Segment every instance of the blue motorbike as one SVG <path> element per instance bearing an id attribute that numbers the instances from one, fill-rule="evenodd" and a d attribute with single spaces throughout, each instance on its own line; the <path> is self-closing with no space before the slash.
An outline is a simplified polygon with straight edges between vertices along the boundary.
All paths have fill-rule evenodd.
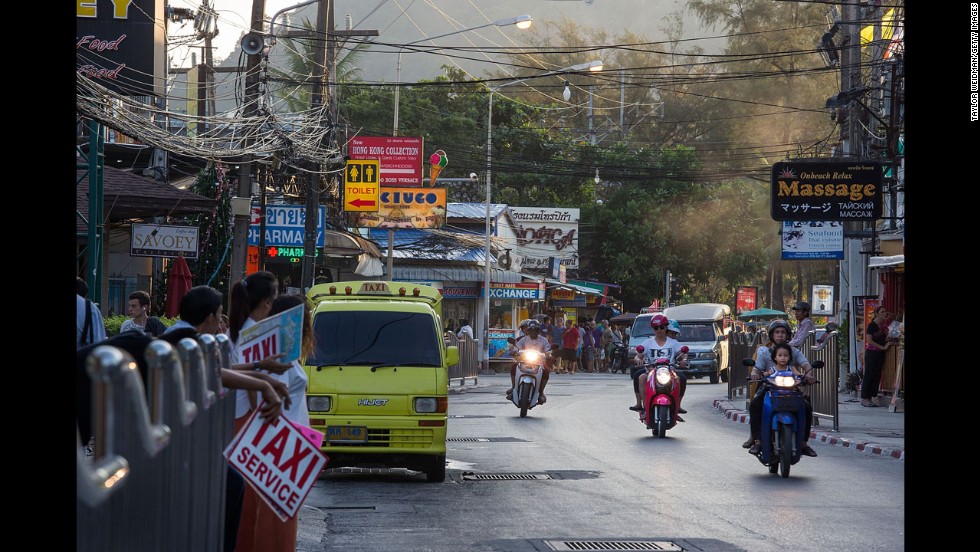
<path id="1" fill-rule="evenodd" d="M 800 460 L 802 449 L 806 440 L 805 429 L 806 411 L 805 400 L 801 388 L 804 383 L 805 375 L 799 376 L 790 371 L 777 371 L 763 379 L 764 392 L 760 441 L 761 447 L 757 457 L 763 465 L 767 466 L 772 474 L 779 472 L 783 478 L 789 478 L 790 468 Z M 816 361 L 810 365 L 816 369 L 824 367 L 824 361 Z M 755 364 L 753 359 L 744 359 L 743 365 L 751 367 Z"/>

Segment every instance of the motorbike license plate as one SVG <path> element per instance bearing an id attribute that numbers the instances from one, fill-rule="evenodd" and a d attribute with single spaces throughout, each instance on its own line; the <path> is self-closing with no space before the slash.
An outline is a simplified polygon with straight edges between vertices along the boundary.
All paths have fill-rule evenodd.
<path id="1" fill-rule="evenodd" d="M 366 427 L 339 426 L 328 426 L 327 431 L 326 440 L 331 443 L 362 443 L 367 442 L 368 436 L 368 432 Z"/>

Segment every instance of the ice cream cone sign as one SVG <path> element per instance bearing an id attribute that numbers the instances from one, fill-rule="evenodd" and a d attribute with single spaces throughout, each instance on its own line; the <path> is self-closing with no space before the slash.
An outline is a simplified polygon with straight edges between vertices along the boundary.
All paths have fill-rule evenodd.
<path id="1" fill-rule="evenodd" d="M 434 186 L 439 174 L 448 163 L 448 158 L 446 154 L 443 150 L 439 149 L 430 156 L 430 186 Z"/>

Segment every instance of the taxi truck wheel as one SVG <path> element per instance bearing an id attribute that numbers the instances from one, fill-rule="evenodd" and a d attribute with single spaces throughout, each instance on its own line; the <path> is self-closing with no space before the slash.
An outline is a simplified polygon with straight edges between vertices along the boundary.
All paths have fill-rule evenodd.
<path id="1" fill-rule="evenodd" d="M 425 469 L 426 481 L 436 483 L 445 481 L 446 475 L 446 457 L 444 454 L 435 456 L 430 462 L 429 466 Z"/>

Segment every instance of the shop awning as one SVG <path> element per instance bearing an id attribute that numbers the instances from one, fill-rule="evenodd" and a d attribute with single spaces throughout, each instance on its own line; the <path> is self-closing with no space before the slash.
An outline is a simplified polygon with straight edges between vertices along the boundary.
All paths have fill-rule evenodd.
<path id="1" fill-rule="evenodd" d="M 482 284 L 485 279 L 485 272 L 483 267 L 468 267 L 437 265 L 419 265 L 409 266 L 394 264 L 393 269 L 393 278 L 397 280 L 426 281 L 478 282 Z M 522 283 L 524 278 L 520 272 L 491 268 L 491 282 L 502 283 Z"/>
<path id="2" fill-rule="evenodd" d="M 894 255 L 890 256 L 874 256 L 870 257 L 868 267 L 871 268 L 896 267 L 904 267 L 904 255 Z"/>
<path id="3" fill-rule="evenodd" d="M 583 294 L 602 296 L 602 292 L 592 288 L 560 281 L 554 279 L 544 278 L 548 288 L 560 287 L 561 288 L 570 289 Z"/>
<path id="4" fill-rule="evenodd" d="M 324 232 L 324 253 L 329 256 L 358 256 L 363 253 L 367 253 L 375 257 L 384 257 L 384 255 L 376 244 L 368 239 L 352 233 L 340 230 L 326 229 Z"/>

